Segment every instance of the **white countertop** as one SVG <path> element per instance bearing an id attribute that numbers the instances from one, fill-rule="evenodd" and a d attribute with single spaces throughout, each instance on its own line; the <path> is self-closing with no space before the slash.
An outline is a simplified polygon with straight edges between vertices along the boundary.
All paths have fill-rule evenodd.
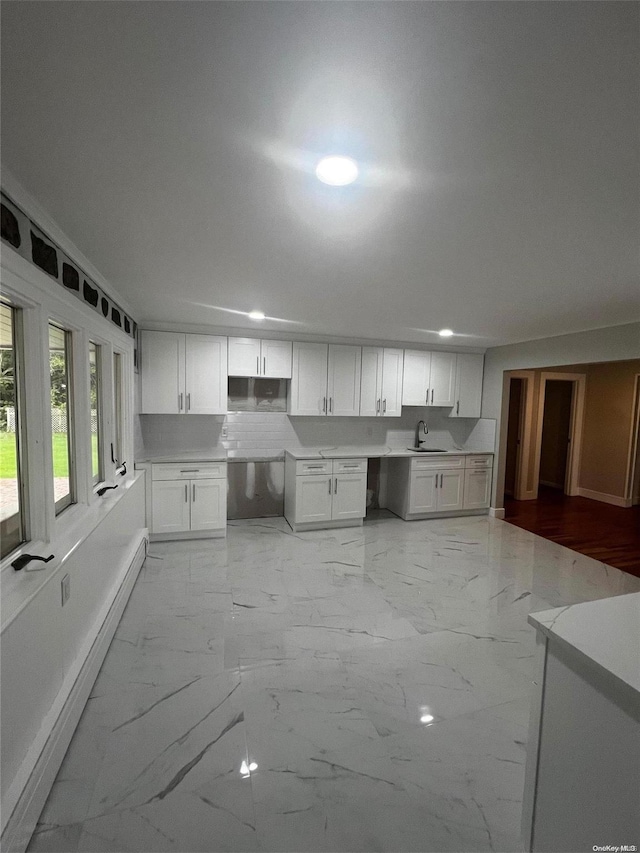
<path id="1" fill-rule="evenodd" d="M 227 450 L 223 447 L 205 450 L 195 451 L 177 451 L 172 453 L 160 452 L 155 453 L 151 451 L 140 458 L 136 460 L 136 464 L 151 463 L 169 463 L 200 462 L 215 462 L 227 460 Z"/>
<path id="2" fill-rule="evenodd" d="M 430 453 L 419 453 L 406 448 L 377 445 L 361 446 L 342 446 L 315 448 L 298 448 L 288 449 L 284 452 L 295 459 L 339 458 L 346 457 L 367 457 L 372 458 L 377 457 L 404 458 L 478 455 L 492 455 L 492 451 L 472 450 L 463 450 L 453 449 Z"/>
<path id="3" fill-rule="evenodd" d="M 576 650 L 583 656 L 633 689 L 636 693 L 640 693 L 640 592 L 558 608 L 529 615 L 528 620 L 535 628 L 551 639 L 557 640 Z"/>

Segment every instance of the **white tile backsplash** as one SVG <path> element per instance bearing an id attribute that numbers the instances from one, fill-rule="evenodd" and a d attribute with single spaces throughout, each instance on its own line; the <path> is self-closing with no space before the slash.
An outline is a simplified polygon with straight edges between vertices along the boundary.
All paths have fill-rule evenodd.
<path id="1" fill-rule="evenodd" d="M 400 418 L 368 418 L 292 417 L 278 413 L 246 412 L 230 413 L 225 416 L 185 415 L 141 415 L 140 422 L 143 444 L 139 458 L 146 453 L 206 450 L 222 445 L 230 450 L 267 449 L 361 444 L 406 447 L 413 445 L 416 425 L 419 419 L 425 420 L 429 426 L 428 442 L 433 446 L 448 449 L 469 449 L 493 453 L 495 442 L 495 419 L 453 419 L 446 417 L 448 410 L 405 408 Z M 227 438 L 222 437 L 223 424 L 227 427 Z"/>

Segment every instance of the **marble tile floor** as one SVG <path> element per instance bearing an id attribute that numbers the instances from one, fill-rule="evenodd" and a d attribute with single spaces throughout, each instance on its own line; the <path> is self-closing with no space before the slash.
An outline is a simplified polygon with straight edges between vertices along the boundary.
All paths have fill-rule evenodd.
<path id="1" fill-rule="evenodd" d="M 484 517 L 404 522 L 383 511 L 359 528 L 293 534 L 283 518 L 231 522 L 226 540 L 153 544 L 29 846 L 30 851 L 373 851 L 520 851 L 521 806 L 535 635 L 526 622 L 528 612 L 640 590 L 640 580 L 501 521 Z"/>

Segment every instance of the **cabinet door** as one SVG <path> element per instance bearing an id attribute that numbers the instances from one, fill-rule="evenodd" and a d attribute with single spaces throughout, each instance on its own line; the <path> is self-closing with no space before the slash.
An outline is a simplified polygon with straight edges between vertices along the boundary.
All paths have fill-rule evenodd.
<path id="1" fill-rule="evenodd" d="M 331 519 L 336 520 L 362 519 L 366 514 L 366 483 L 367 475 L 363 473 L 357 474 L 339 474 L 333 477 L 334 489 Z"/>
<path id="2" fill-rule="evenodd" d="M 203 479 L 190 482 L 189 486 L 191 493 L 191 531 L 206 530 L 225 528 L 226 524 L 227 484 L 226 479 Z"/>
<path id="3" fill-rule="evenodd" d="M 373 347 L 362 347 L 360 411 L 360 416 L 375 416 L 381 414 L 382 374 L 382 349 Z"/>
<path id="4" fill-rule="evenodd" d="M 300 524 L 331 520 L 333 481 L 333 477 L 322 474 L 317 475 L 306 475 L 296 477 L 295 488 L 295 523 Z"/>
<path id="5" fill-rule="evenodd" d="M 437 494 L 436 483 L 440 473 L 429 471 L 416 471 L 411 473 L 410 480 L 409 505 L 407 510 L 408 514 L 433 512 L 437 511 Z"/>
<path id="6" fill-rule="evenodd" d="M 230 337 L 228 340 L 228 376 L 234 376 L 255 377 L 261 375 L 262 362 L 261 359 L 261 344 L 260 339 Z"/>
<path id="7" fill-rule="evenodd" d="M 430 394 L 429 405 L 444 407 L 450 407 L 454 405 L 456 360 L 456 353 L 431 352 Z"/>
<path id="8" fill-rule="evenodd" d="M 463 504 L 464 470 L 446 470 L 437 475 L 439 477 L 438 498 L 438 511 L 450 511 L 462 509 Z"/>
<path id="9" fill-rule="evenodd" d="M 401 417 L 402 397 L 403 363 L 404 352 L 400 349 L 384 348 L 383 353 L 382 385 L 381 392 L 382 399 L 381 414 L 387 417 Z"/>
<path id="10" fill-rule="evenodd" d="M 318 416 L 326 414 L 327 394 L 327 367 L 328 345 L 311 343 L 293 343 L 293 355 L 292 378 L 290 388 L 290 395 L 289 414 L 296 415 Z"/>
<path id="11" fill-rule="evenodd" d="M 465 469 L 464 498 L 463 509 L 480 509 L 489 507 L 490 501 L 492 468 L 479 470 Z"/>
<path id="12" fill-rule="evenodd" d="M 405 350 L 404 357 L 402 405 L 410 406 L 427 406 L 430 393 L 429 387 L 431 366 L 431 352 Z"/>
<path id="13" fill-rule="evenodd" d="M 225 414 L 227 410 L 227 337 L 188 334 L 186 338 L 186 409 L 188 414 Z"/>
<path id="14" fill-rule="evenodd" d="M 360 412 L 361 358 L 362 352 L 361 347 L 337 345 L 330 345 L 328 355 L 328 381 L 327 385 L 328 401 L 328 416 L 357 416 Z"/>
<path id="15" fill-rule="evenodd" d="M 141 382 L 142 388 L 141 413 L 175 414 L 186 411 L 184 380 L 185 360 L 185 335 L 171 332 L 141 331 L 140 343 L 141 349 Z"/>
<path id="16" fill-rule="evenodd" d="M 189 512 L 190 502 L 190 482 L 173 481 L 154 481 L 152 485 L 152 533 L 178 533 L 190 530 L 190 516 Z"/>
<path id="17" fill-rule="evenodd" d="M 261 376 L 268 378 L 291 378 L 292 374 L 292 342 L 288 341 L 279 341 L 263 340 L 261 343 Z"/>
<path id="18" fill-rule="evenodd" d="M 457 417 L 480 418 L 481 405 L 483 374 L 483 364 L 484 358 L 483 354 L 471 353 L 466 354 L 458 353 L 457 357 L 455 391 L 455 404 L 450 416 Z"/>

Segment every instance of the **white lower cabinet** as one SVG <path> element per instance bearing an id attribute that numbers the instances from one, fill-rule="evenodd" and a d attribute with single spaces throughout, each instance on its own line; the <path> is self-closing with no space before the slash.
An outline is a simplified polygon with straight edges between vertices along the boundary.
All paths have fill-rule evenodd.
<path id="1" fill-rule="evenodd" d="M 226 462 L 189 464 L 172 463 L 152 465 L 151 510 L 151 532 L 154 539 L 169 538 L 187 538 L 193 533 L 220 536 L 226 535 L 227 495 Z"/>
<path id="2" fill-rule="evenodd" d="M 467 468 L 465 471 L 464 498 L 463 509 L 479 509 L 488 508 L 490 504 L 492 468 L 475 470 Z"/>
<path id="3" fill-rule="evenodd" d="M 480 455 L 403 458 L 388 459 L 387 492 L 387 508 L 406 520 L 421 518 L 439 514 L 455 515 L 470 510 L 483 510 L 489 507 L 491 476 L 491 454 Z"/>
<path id="4" fill-rule="evenodd" d="M 447 512 L 462 509 L 463 501 L 464 470 L 449 470 L 439 471 L 419 470 L 411 473 L 409 488 L 408 514 L 415 514 L 437 512 Z"/>
<path id="5" fill-rule="evenodd" d="M 366 512 L 367 459 L 346 459 L 324 460 L 316 463 L 306 460 L 298 461 L 287 455 L 285 462 L 285 517 L 294 530 L 361 524 Z"/>

